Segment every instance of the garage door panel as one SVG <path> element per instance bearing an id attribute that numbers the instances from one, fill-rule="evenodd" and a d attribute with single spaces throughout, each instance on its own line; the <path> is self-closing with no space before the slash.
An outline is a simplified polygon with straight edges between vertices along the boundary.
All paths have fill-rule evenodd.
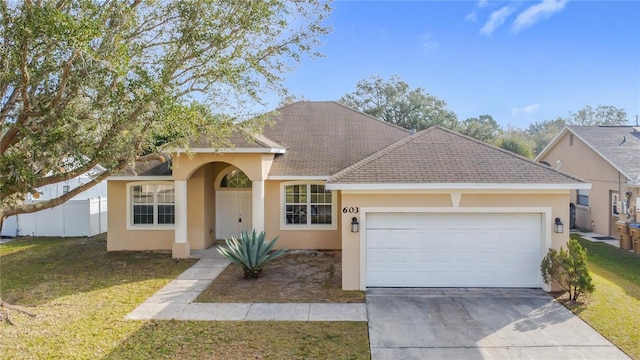
<path id="1" fill-rule="evenodd" d="M 541 257 L 541 220 L 539 214 L 449 214 L 409 213 L 376 213 L 367 215 L 366 238 L 366 286 L 426 287 L 540 287 L 539 264 Z"/>
<path id="2" fill-rule="evenodd" d="M 473 230 L 476 229 L 485 229 L 516 230 L 532 226 L 536 226 L 540 224 L 539 218 L 532 218 L 530 214 L 479 214 L 475 213 L 471 214 L 464 213 L 456 214 L 447 213 L 437 214 L 431 213 L 427 216 L 423 213 L 375 213 L 367 215 L 367 229 L 427 229 L 431 230 L 436 229 L 447 229 L 453 226 L 458 227 L 462 227 Z"/>

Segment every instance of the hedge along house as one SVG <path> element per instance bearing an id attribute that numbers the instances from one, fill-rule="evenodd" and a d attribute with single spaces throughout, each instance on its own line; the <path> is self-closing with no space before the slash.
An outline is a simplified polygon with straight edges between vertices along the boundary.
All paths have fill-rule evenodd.
<path id="1" fill-rule="evenodd" d="M 554 229 L 557 221 L 568 221 L 570 192 L 591 186 L 578 179 L 503 150 L 439 127 L 433 127 L 413 135 L 405 130 L 332 102 L 298 102 L 280 109 L 278 119 L 252 142 L 233 138 L 236 148 L 216 150 L 203 147 L 193 149 L 194 157 L 174 153 L 171 166 L 151 163 L 134 173 L 124 173 L 109 179 L 109 217 L 108 250 L 172 249 L 174 258 L 187 257 L 190 250 L 210 247 L 216 239 L 237 235 L 244 229 L 265 230 L 269 239 L 279 235 L 278 246 L 299 249 L 342 249 L 343 290 L 380 286 L 403 287 L 543 287 L 538 265 L 549 247 L 559 247 L 568 241 L 568 230 Z"/>

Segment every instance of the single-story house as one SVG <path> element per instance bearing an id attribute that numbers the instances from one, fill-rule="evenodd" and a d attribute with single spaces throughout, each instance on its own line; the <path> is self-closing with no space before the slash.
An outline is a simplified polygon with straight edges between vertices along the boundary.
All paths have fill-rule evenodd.
<path id="1" fill-rule="evenodd" d="M 105 232 L 107 228 L 107 181 L 103 181 L 78 194 L 66 202 L 55 207 L 32 213 L 20 214 L 6 218 L 3 223 L 1 235 L 10 237 L 23 236 L 53 236 L 60 237 L 83 236 L 93 236 Z M 27 194 L 24 203 L 35 203 L 56 198 L 92 180 L 94 176 L 105 171 L 104 167 L 97 165 L 89 171 L 71 179 L 37 188 L 35 194 Z"/>
<path id="2" fill-rule="evenodd" d="M 234 148 L 214 149 L 195 144 L 192 156 L 177 152 L 165 163 L 149 162 L 135 172 L 128 171 L 108 179 L 109 209 L 108 251 L 171 249 L 174 257 L 184 259 L 194 249 L 208 248 L 217 239 L 229 237 L 248 229 L 265 230 L 269 239 L 279 236 L 278 246 L 296 249 L 342 249 L 342 289 L 349 290 L 371 287 L 544 287 L 539 269 L 540 262 L 550 247 L 558 248 L 568 241 L 569 231 L 557 226 L 568 221 L 570 195 L 577 189 L 588 189 L 590 185 L 579 179 L 509 152 L 440 127 L 432 127 L 415 134 L 334 102 L 295 102 L 279 109 L 277 119 L 251 142 L 240 136 L 233 139 Z"/>
<path id="3" fill-rule="evenodd" d="M 566 126 L 535 159 L 539 161 L 543 161 L 554 167 L 592 183 L 592 189 L 578 189 L 572 192 L 570 197 L 571 207 L 575 209 L 575 224 L 577 228 L 587 229 L 600 234 L 617 237 L 616 221 L 623 220 L 633 222 L 640 221 L 640 127 L 628 126 Z"/>

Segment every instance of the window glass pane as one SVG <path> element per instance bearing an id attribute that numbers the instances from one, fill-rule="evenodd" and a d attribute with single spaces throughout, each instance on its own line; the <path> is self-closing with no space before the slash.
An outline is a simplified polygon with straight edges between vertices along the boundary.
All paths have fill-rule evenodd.
<path id="1" fill-rule="evenodd" d="M 307 194 L 306 185 L 294 185 L 285 187 L 286 197 L 286 203 L 294 203 L 301 204 L 307 202 Z"/>
<path id="2" fill-rule="evenodd" d="M 154 216 L 153 211 L 153 205 L 133 205 L 133 224 L 154 224 L 153 220 Z"/>
<path id="3" fill-rule="evenodd" d="M 248 178 L 246 174 L 239 170 L 232 170 L 221 179 L 220 186 L 222 188 L 252 188 L 252 181 Z"/>
<path id="4" fill-rule="evenodd" d="M 158 205 L 158 224 L 174 224 L 175 222 L 175 218 L 174 205 Z"/>
<path id="5" fill-rule="evenodd" d="M 611 209 L 612 215 L 617 216 L 619 215 L 619 207 L 618 209 L 619 195 L 617 194 L 612 194 L 612 204 Z"/>
<path id="6" fill-rule="evenodd" d="M 577 191 L 577 203 L 580 205 L 588 206 L 589 204 L 589 190 L 585 190 L 581 189 Z"/>
<path id="7" fill-rule="evenodd" d="M 332 202 L 331 191 L 326 191 L 324 185 L 310 184 L 303 184 L 299 185 L 293 185 L 285 186 L 285 224 L 299 224 L 304 225 L 321 224 L 323 225 L 332 224 Z"/>
<path id="8" fill-rule="evenodd" d="M 133 186 L 132 188 L 133 204 L 153 204 L 154 198 L 153 200 L 154 186 L 152 185 L 141 185 L 137 186 Z"/>
<path id="9" fill-rule="evenodd" d="M 157 200 L 159 204 L 171 204 L 175 203 L 175 194 L 174 187 L 171 185 L 157 185 Z"/>
<path id="10" fill-rule="evenodd" d="M 286 205 L 286 224 L 307 224 L 306 205 Z"/>
<path id="11" fill-rule="evenodd" d="M 311 205 L 311 224 L 331 224 L 331 205 Z"/>

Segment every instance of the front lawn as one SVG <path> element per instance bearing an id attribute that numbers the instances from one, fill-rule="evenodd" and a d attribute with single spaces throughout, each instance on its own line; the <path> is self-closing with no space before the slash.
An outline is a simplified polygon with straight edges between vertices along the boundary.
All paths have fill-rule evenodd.
<path id="1" fill-rule="evenodd" d="M 34 319 L 11 310 L 10 315 L 16 326 L 0 323 L 0 352 L 2 359 L 24 359 L 49 358 L 82 359 L 104 358 L 111 359 L 168 358 L 175 359 L 237 359 L 326 358 L 369 359 L 367 322 L 337 322 L 315 323 L 280 322 L 212 322 L 136 321 L 124 320 L 124 316 L 191 265 L 193 261 L 174 262 L 169 254 L 153 252 L 107 253 L 104 235 L 91 238 L 62 239 L 56 238 L 19 239 L 0 246 L 0 297 L 5 301 L 37 315 Z"/>
<path id="2" fill-rule="evenodd" d="M 588 265 L 596 288 L 595 292 L 582 298 L 582 303 L 569 307 L 573 312 L 634 359 L 640 359 L 640 257 L 628 251 L 616 248 L 604 243 L 596 243 L 581 239 L 576 233 L 570 236 L 577 238 L 583 247 L 587 249 Z"/>

